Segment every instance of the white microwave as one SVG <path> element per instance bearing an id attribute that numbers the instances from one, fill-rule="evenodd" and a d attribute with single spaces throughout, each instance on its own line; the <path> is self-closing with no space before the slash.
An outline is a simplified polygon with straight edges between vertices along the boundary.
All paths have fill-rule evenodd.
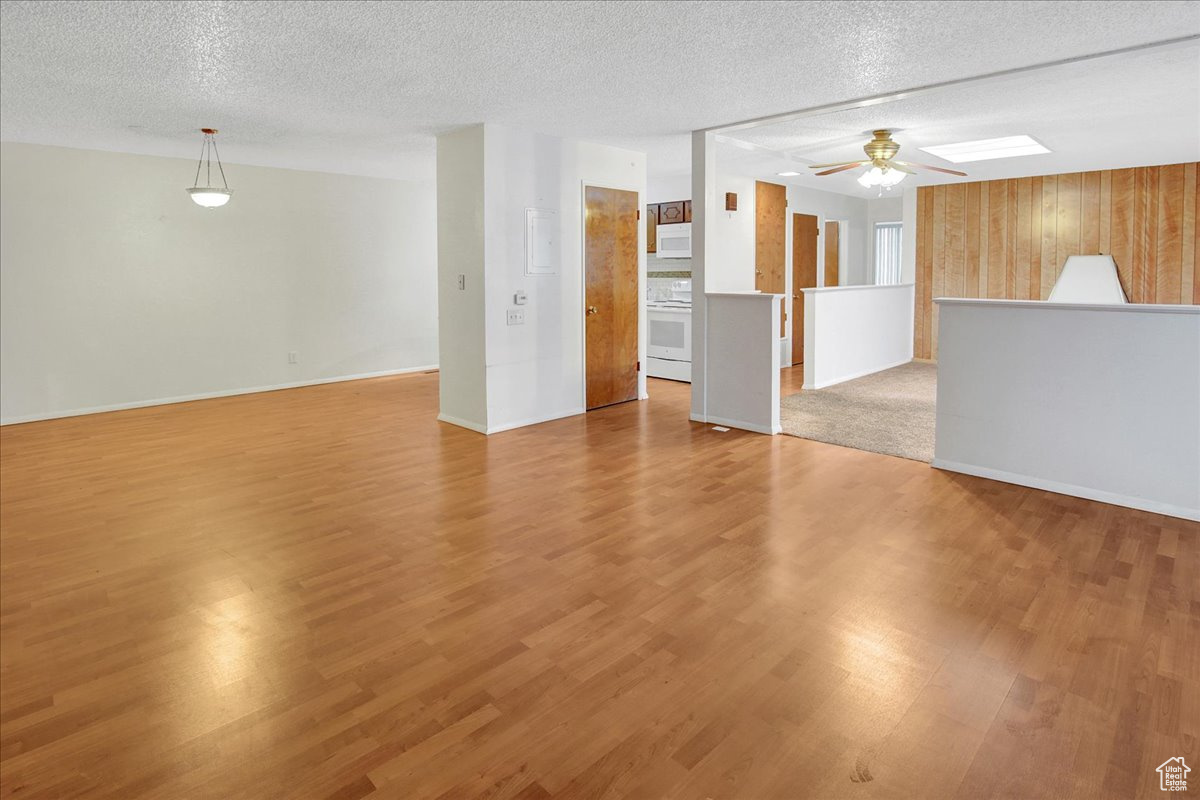
<path id="1" fill-rule="evenodd" d="M 691 223 L 674 223 L 657 226 L 656 256 L 660 258 L 691 258 Z"/>

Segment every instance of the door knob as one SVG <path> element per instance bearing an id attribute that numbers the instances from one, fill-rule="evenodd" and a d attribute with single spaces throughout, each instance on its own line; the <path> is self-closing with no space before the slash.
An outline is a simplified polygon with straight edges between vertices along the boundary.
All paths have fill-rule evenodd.
<path id="1" fill-rule="evenodd" d="M 599 312 L 597 306 L 587 306 L 587 315 L 593 315 Z"/>

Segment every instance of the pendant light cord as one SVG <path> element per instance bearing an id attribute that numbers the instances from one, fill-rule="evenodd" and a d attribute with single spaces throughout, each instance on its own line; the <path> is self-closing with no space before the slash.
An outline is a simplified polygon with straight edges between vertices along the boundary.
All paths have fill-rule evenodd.
<path id="1" fill-rule="evenodd" d="M 225 189 L 228 191 L 228 186 L 223 169 L 223 167 L 219 155 L 219 151 L 215 143 L 215 138 L 212 138 L 212 149 L 214 153 L 216 153 L 218 160 L 218 165 Z M 211 159 L 210 161 L 210 168 L 211 166 Z"/>
<path id="2" fill-rule="evenodd" d="M 218 160 L 218 166 L 225 190 L 228 191 L 228 185 L 213 134 L 205 134 L 199 159 L 193 188 L 199 188 L 199 176 L 202 169 L 206 167 L 206 188 L 211 188 L 211 156 L 216 153 Z"/>
<path id="3" fill-rule="evenodd" d="M 203 165 L 205 152 L 207 147 L 208 134 L 206 134 L 202 143 L 202 150 L 198 161 L 197 170 L 194 182 L 194 188 L 198 188 L 199 186 L 198 182 L 200 171 Z"/>

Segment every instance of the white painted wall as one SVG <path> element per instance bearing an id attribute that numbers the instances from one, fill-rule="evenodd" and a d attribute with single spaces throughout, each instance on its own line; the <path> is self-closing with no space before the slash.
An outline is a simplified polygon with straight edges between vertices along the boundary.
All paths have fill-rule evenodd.
<path id="1" fill-rule="evenodd" d="M 707 359 L 708 366 L 707 403 L 704 421 L 767 434 L 780 433 L 780 359 L 777 344 L 780 321 L 780 295 L 756 293 L 710 293 L 706 294 L 709 332 Z"/>
<path id="2" fill-rule="evenodd" d="M 185 191 L 195 175 L 195 159 L 154 157 L 3 142 L 0 157 L 0 419 L 13 422 L 433 366 L 437 363 L 434 184 L 227 164 L 234 197 L 225 208 L 210 210 L 193 205 Z M 288 365 L 287 352 L 298 352 L 299 364 Z"/>
<path id="3" fill-rule="evenodd" d="M 819 389 L 906 363 L 913 359 L 914 285 L 857 286 L 804 289 L 805 315 L 804 389 Z"/>
<path id="4" fill-rule="evenodd" d="M 692 195 L 692 184 L 690 172 L 672 175 L 648 175 L 647 184 L 646 203 L 653 204 L 683 200 L 689 200 Z"/>
<path id="5" fill-rule="evenodd" d="M 481 432 L 487 428 L 486 392 L 484 255 L 484 139 L 482 126 L 475 126 L 439 136 L 437 146 L 437 262 L 439 325 L 439 418 Z M 464 276 L 464 288 L 459 288 L 458 275 Z"/>
<path id="6" fill-rule="evenodd" d="M 442 419 L 490 433 L 584 412 L 585 390 L 583 247 L 583 186 L 593 185 L 637 191 L 641 207 L 645 193 L 645 155 L 622 149 L 537 134 L 489 124 L 439 138 L 439 145 L 470 150 L 462 159 L 471 166 L 466 170 L 439 157 L 439 193 L 474 191 L 481 198 L 482 226 L 459 225 L 459 213 L 450 202 L 439 208 L 439 238 L 454 239 L 438 257 L 442 285 L 457 281 L 456 255 L 461 247 L 481 254 L 483 290 L 482 309 L 468 293 L 452 291 L 444 297 L 449 306 L 442 312 L 448 315 L 481 315 L 482 327 L 464 327 L 462 336 L 472 340 L 466 359 L 472 366 L 483 362 L 484 384 L 458 385 L 453 390 L 473 393 L 469 403 L 484 410 L 483 420 L 449 413 L 447 404 L 469 401 L 443 397 Z M 557 275 L 525 276 L 525 208 L 551 209 L 558 212 L 560 239 L 560 269 Z M 639 358 L 645 365 L 645 230 L 639 225 Z M 526 293 L 524 325 L 507 325 L 507 313 L 518 290 Z M 458 341 L 447 338 L 443 355 L 448 361 L 457 357 L 447 351 Z M 646 397 L 644 372 L 639 375 L 639 397 Z M 443 395 L 451 389 L 443 383 Z"/>
<path id="7" fill-rule="evenodd" d="M 706 265 L 706 287 L 708 292 L 755 292 L 755 253 L 756 225 L 755 178 L 718 171 L 716 183 L 716 207 L 708 222 L 711 227 L 711 248 Z M 736 192 L 738 210 L 725 211 L 725 195 L 729 192 Z M 696 210 L 693 203 L 693 219 Z"/>
<path id="8" fill-rule="evenodd" d="M 1023 301 L 939 299 L 939 355 L 935 467 L 1200 521 L 1200 306 L 1142 305 L 1072 305 Z"/>
<path id="9" fill-rule="evenodd" d="M 717 249 L 716 231 L 713 223 L 717 213 L 717 178 L 715 133 L 705 131 L 693 131 L 691 139 L 692 171 L 692 299 L 692 367 L 690 419 L 704 421 L 706 417 L 708 374 L 707 363 L 708 315 L 707 311 L 708 271 Z"/>

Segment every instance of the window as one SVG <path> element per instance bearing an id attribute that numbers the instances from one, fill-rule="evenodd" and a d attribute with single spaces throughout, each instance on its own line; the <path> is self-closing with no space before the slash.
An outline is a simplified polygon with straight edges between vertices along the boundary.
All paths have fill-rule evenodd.
<path id="1" fill-rule="evenodd" d="M 896 222 L 877 223 L 875 227 L 875 285 L 893 285 L 901 283 L 901 253 L 902 223 Z"/>

